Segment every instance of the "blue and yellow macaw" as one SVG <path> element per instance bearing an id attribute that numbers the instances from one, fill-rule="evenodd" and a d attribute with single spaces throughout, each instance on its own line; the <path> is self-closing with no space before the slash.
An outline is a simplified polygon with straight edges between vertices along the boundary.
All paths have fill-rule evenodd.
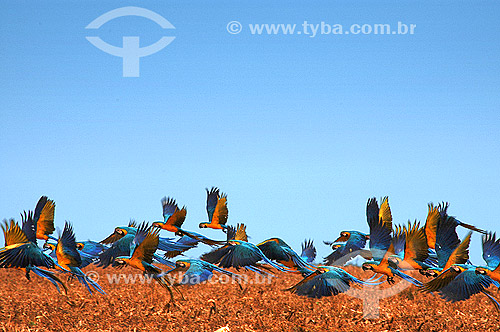
<path id="1" fill-rule="evenodd" d="M 33 218 L 33 222 L 36 228 L 36 238 L 46 241 L 50 239 L 57 240 L 50 235 L 55 231 L 54 223 L 55 209 L 55 203 L 53 200 L 49 200 L 47 196 L 42 196 L 37 203 L 35 209 Z"/>
<path id="2" fill-rule="evenodd" d="M 324 241 L 324 243 L 331 246 L 334 251 L 324 258 L 324 264 L 329 265 L 343 265 L 355 257 L 359 255 L 368 260 L 372 260 L 373 258 L 370 251 L 363 249 L 366 245 L 367 240 L 371 239 L 369 235 L 358 231 L 342 231 L 337 239 L 332 242 Z M 367 200 L 366 211 L 367 221 L 369 225 L 371 220 L 382 220 L 383 225 L 392 231 L 392 215 L 387 196 L 381 199 L 381 203 L 380 209 L 376 198 L 371 198 Z"/>
<path id="3" fill-rule="evenodd" d="M 266 257 L 279 263 L 280 264 L 285 266 L 292 272 L 308 274 L 316 270 L 316 267 L 305 261 L 289 246 L 280 238 L 271 238 L 260 243 L 257 246 L 262 252 Z"/>
<path id="4" fill-rule="evenodd" d="M 228 218 L 227 195 L 223 193 L 219 193 L 219 189 L 216 187 L 212 187 L 210 191 L 206 188 L 207 195 L 207 199 L 206 208 L 208 216 L 208 222 L 203 222 L 199 224 L 199 228 L 205 228 L 220 229 L 225 232 L 227 229 L 226 223 Z"/>
<path id="5" fill-rule="evenodd" d="M 210 239 L 201 234 L 185 230 L 181 228 L 181 227 L 185 220 L 187 214 L 187 210 L 185 206 L 180 210 L 174 198 L 164 197 L 161 202 L 162 202 L 164 222 L 159 221 L 153 222 L 152 226 L 155 227 L 172 232 L 179 236 L 188 236 L 199 241 L 212 246 L 224 244 L 224 241 L 219 241 Z"/>
<path id="6" fill-rule="evenodd" d="M 305 261 L 310 264 L 312 264 L 316 258 L 317 252 L 312 239 L 310 239 L 304 241 L 301 246 L 301 253 L 300 257 Z"/>
<path id="7" fill-rule="evenodd" d="M 87 289 L 92 295 L 93 289 L 96 290 L 102 294 L 106 294 L 105 293 L 97 282 L 88 277 L 80 268 L 82 262 L 81 257 L 76 245 L 75 236 L 72 225 L 68 222 L 66 222 L 63 232 L 59 237 L 56 248 L 57 261 L 61 269 L 64 273 L 69 273 L 77 278 Z"/>
<path id="8" fill-rule="evenodd" d="M 476 267 L 475 273 L 481 275 L 485 275 L 489 277 L 496 282 L 500 283 L 500 239 L 496 239 L 496 233 L 489 233 L 482 236 L 483 258 L 487 264 L 487 267 Z"/>
<path id="9" fill-rule="evenodd" d="M 285 290 L 301 296 L 306 296 L 312 298 L 320 298 L 326 296 L 334 296 L 349 290 L 352 284 L 365 285 L 376 285 L 378 284 L 362 281 L 340 268 L 331 266 L 320 266 L 317 270 L 309 274 L 301 281 L 295 285 Z"/>
<path id="10" fill-rule="evenodd" d="M 425 227 L 420 227 L 420 223 L 415 221 L 412 225 L 409 221 L 407 226 L 399 227 L 395 233 L 397 236 L 393 236 L 393 243 L 395 243 L 395 254 L 389 257 L 390 262 L 397 266 L 397 268 L 403 271 L 412 270 L 416 270 L 423 271 L 435 266 L 432 260 L 429 259 L 429 250 L 425 233 Z M 398 247 L 401 245 L 400 250 Z"/>
<path id="11" fill-rule="evenodd" d="M 225 245 L 221 247 L 204 254 L 200 258 L 203 260 L 223 268 L 228 268 L 232 267 L 238 270 L 242 267 L 259 273 L 266 273 L 259 268 L 267 268 L 263 265 L 258 264 L 258 262 L 262 261 L 280 271 L 287 272 L 293 271 L 280 264 L 275 263 L 265 256 L 258 246 L 248 242 L 244 224 L 238 225 L 237 230 L 230 226 L 228 227 L 227 236 L 227 241 Z"/>
<path id="12" fill-rule="evenodd" d="M 169 271 L 165 272 L 165 274 L 168 274 L 179 271 L 185 271 L 185 272 L 180 281 L 173 285 L 194 285 L 209 280 L 213 275 L 213 271 L 217 272 L 222 273 L 229 276 L 238 282 L 241 278 L 241 276 L 221 268 L 215 265 L 202 260 L 194 259 L 183 259 L 176 261 L 176 267 Z"/>
<path id="13" fill-rule="evenodd" d="M 115 232 L 100 242 L 104 244 L 111 244 L 111 247 L 105 250 L 98 255 L 98 261 L 97 265 L 105 268 L 112 264 L 116 257 L 130 255 L 133 251 L 135 247 L 134 240 L 138 229 L 135 221 L 131 221 L 128 226 L 115 227 Z M 172 251 L 185 250 L 193 248 L 183 244 L 177 244 L 174 242 L 167 238 L 159 238 L 159 247 Z M 173 268 L 175 264 L 155 253 L 153 257 L 156 261 Z"/>
<path id="14" fill-rule="evenodd" d="M 362 266 L 363 270 L 369 270 L 380 274 L 387 275 L 387 283 L 394 283 L 394 275 L 398 276 L 405 280 L 417 285 L 422 285 L 419 281 L 397 269 L 389 260 L 390 257 L 398 254 L 401 249 L 401 242 L 398 237 L 392 238 L 392 217 L 390 223 L 375 215 L 369 220 L 370 234 L 370 250 L 372 254 L 373 260 L 363 263 Z"/>
<path id="15" fill-rule="evenodd" d="M 145 275 L 152 277 L 158 284 L 167 289 L 170 295 L 170 301 L 174 303 L 174 297 L 169 283 L 162 274 L 163 271 L 158 267 L 153 264 L 153 258 L 159 243 L 159 229 L 154 229 L 145 223 L 142 223 L 135 233 L 133 241 L 134 243 L 134 249 L 131 255 L 118 256 L 113 262 L 113 266 L 120 267 L 128 265 L 140 270 Z"/>
<path id="16" fill-rule="evenodd" d="M 109 247 L 101 243 L 89 240 L 89 241 L 76 242 L 76 245 L 82 259 L 82 263 L 80 267 L 81 269 L 93 263 L 98 263 L 100 253 L 101 253 Z"/>
<path id="17" fill-rule="evenodd" d="M 9 222 L 5 221 L 1 226 L 4 234 L 5 243 L 5 247 L 0 249 L 0 267 L 9 268 L 16 268 L 24 271 L 26 278 L 30 281 L 30 271 L 50 281 L 60 293 L 59 285 L 62 286 L 63 293 L 67 295 L 67 286 L 52 272 L 39 267 L 53 268 L 56 264 L 52 259 L 43 253 L 36 243 L 36 237 L 33 237 L 34 232 L 30 232 L 31 241 L 26 234 L 12 218 Z M 31 224 L 31 226 L 25 228 L 28 230 L 33 230 L 32 215 L 28 214 L 27 219 L 23 220 L 23 224 Z"/>

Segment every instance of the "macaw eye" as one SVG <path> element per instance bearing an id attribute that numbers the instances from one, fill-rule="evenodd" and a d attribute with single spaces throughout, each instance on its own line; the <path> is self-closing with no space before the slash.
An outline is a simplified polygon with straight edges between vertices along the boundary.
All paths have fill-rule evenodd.
<path id="1" fill-rule="evenodd" d="M 454 271 L 456 272 L 460 272 L 460 268 L 456 267 L 453 267 Z"/>

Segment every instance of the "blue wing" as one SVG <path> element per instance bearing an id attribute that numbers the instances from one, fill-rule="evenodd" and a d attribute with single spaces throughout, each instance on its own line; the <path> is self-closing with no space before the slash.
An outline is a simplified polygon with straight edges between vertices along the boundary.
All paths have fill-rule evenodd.
<path id="1" fill-rule="evenodd" d="M 42 251 L 35 243 L 31 242 L 25 243 L 12 245 L 4 248 L 0 252 L 0 268 L 25 268 L 29 266 L 40 266 L 50 268 L 54 268 L 54 260 L 50 257 L 42 252 Z"/>
<path id="2" fill-rule="evenodd" d="M 111 247 L 99 254 L 97 266 L 105 268 L 112 264 L 115 258 L 121 256 L 130 256 L 132 252 L 131 247 L 133 241 L 135 236 L 131 234 L 127 234 L 119 240 L 113 243 Z"/>
<path id="3" fill-rule="evenodd" d="M 216 187 L 212 187 L 209 192 L 208 188 L 206 188 L 207 194 L 207 201 L 206 208 L 208 216 L 209 222 L 211 222 L 213 217 L 214 212 L 219 198 L 219 189 Z"/>
<path id="4" fill-rule="evenodd" d="M 166 197 L 165 197 L 160 201 L 162 202 L 163 212 L 164 221 L 166 222 L 175 212 L 178 208 L 177 204 L 174 198 Z"/>
<path id="5" fill-rule="evenodd" d="M 453 302 L 465 300 L 469 298 L 473 295 L 482 292 L 491 285 L 492 281 L 489 277 L 481 275 L 477 275 L 473 269 L 468 269 L 457 276 L 447 285 L 441 288 L 439 291 L 440 296 L 445 300 Z"/>
<path id="6" fill-rule="evenodd" d="M 385 226 L 382 220 L 377 217 L 376 219 L 370 219 L 368 222 L 370 229 L 370 250 L 375 261 L 381 261 L 389 248 L 392 240 L 391 235 L 392 230 Z"/>
<path id="7" fill-rule="evenodd" d="M 302 245 L 302 250 L 301 255 L 300 257 L 308 263 L 312 263 L 315 259 L 317 254 L 316 249 L 313 243 L 313 240 L 305 240 L 303 244 Z"/>
<path id="8" fill-rule="evenodd" d="M 482 237 L 483 254 L 483 258 L 487 264 L 490 269 L 496 269 L 500 263 L 500 239 L 496 239 L 496 233 L 488 233 Z"/>

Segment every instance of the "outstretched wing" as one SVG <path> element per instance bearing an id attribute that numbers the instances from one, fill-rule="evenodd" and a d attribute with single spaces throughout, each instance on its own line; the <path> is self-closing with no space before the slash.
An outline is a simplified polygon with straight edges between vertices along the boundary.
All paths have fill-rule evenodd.
<path id="1" fill-rule="evenodd" d="M 380 206 L 379 214 L 379 218 L 382 219 L 384 226 L 391 229 L 392 231 L 392 215 L 388 200 L 388 196 L 384 196 L 386 197 L 382 198 L 382 202 Z"/>
<path id="2" fill-rule="evenodd" d="M 437 231 L 440 218 L 440 214 L 437 207 L 430 203 L 428 205 L 428 213 L 425 225 L 425 234 L 427 239 L 428 247 L 435 250 Z"/>
<path id="3" fill-rule="evenodd" d="M 75 236 L 72 225 L 68 222 L 66 222 L 62 235 L 60 235 L 57 245 L 56 250 L 57 257 L 59 265 L 65 265 L 73 267 L 79 267 L 82 263 L 80 255 L 77 249 L 76 243 Z"/>
<path id="4" fill-rule="evenodd" d="M 317 254 L 316 249 L 313 243 L 313 240 L 309 239 L 311 240 L 305 240 L 301 247 L 302 251 L 301 253 L 301 257 L 308 263 L 312 263 L 315 259 Z"/>
<path id="5" fill-rule="evenodd" d="M 405 252 L 404 256 L 405 260 L 411 260 L 415 261 L 424 262 L 428 257 L 428 250 L 427 241 L 425 236 L 425 232 L 424 228 L 420 228 L 420 224 L 416 221 L 412 224 L 409 223 L 405 230 L 406 239 L 405 246 Z"/>
<path id="6" fill-rule="evenodd" d="M 153 256 L 158 247 L 159 239 L 159 229 L 149 228 L 144 238 L 140 243 L 135 249 L 132 256 L 133 259 L 137 259 L 143 261 L 147 263 L 152 264 Z"/>
<path id="7" fill-rule="evenodd" d="M 248 237 L 246 233 L 246 225 L 242 224 L 238 224 L 236 229 L 236 233 L 234 237 L 234 240 L 245 241 L 243 242 L 248 242 Z"/>
<path id="8" fill-rule="evenodd" d="M 227 227 L 226 234 L 226 241 L 228 242 L 232 240 L 237 240 L 241 241 L 248 242 L 248 237 L 246 233 L 246 225 L 242 224 L 237 224 L 237 227 L 231 226 L 231 225 Z"/>
<path id="9" fill-rule="evenodd" d="M 370 223 L 370 220 L 378 220 L 379 218 L 379 211 L 380 211 L 377 200 L 374 196 L 373 198 L 369 198 L 367 203 L 366 210 L 367 222 Z"/>
<path id="10" fill-rule="evenodd" d="M 55 230 L 54 223 L 55 207 L 55 203 L 53 200 L 49 200 L 46 196 L 42 196 L 39 200 L 36 206 L 34 216 L 34 223 L 36 226 L 36 236 L 38 239 L 47 240 L 49 235 L 51 235 Z"/>
<path id="11" fill-rule="evenodd" d="M 369 219 L 370 233 L 370 244 L 369 246 L 372 253 L 373 259 L 377 261 L 381 261 L 385 254 L 391 244 L 391 235 L 392 229 L 389 229 L 384 223 L 382 219 L 377 216 L 376 219 Z"/>
<path id="12" fill-rule="evenodd" d="M 166 224 L 175 226 L 180 228 L 185 220 L 187 213 L 186 207 L 179 209 L 175 199 L 169 197 L 165 197 L 162 199 L 163 213 L 164 221 Z"/>
<path id="13" fill-rule="evenodd" d="M 25 213 L 21 214 L 22 226 L 22 230 L 30 242 L 32 242 L 36 244 L 36 224 L 34 223 L 33 216 L 33 212 L 31 211 L 27 211 L 29 212 L 24 211 L 24 212 Z"/>
<path id="14" fill-rule="evenodd" d="M 461 272 L 458 271 L 453 268 L 449 268 L 445 270 L 439 275 L 439 276 L 432 280 L 422 285 L 419 289 L 420 291 L 427 292 L 434 292 L 439 290 L 446 286 L 456 278 Z"/>
<path id="15" fill-rule="evenodd" d="M 217 205 L 215 206 L 215 210 L 210 221 L 214 224 L 225 225 L 227 222 L 227 217 L 229 213 L 228 209 L 227 208 L 227 195 L 223 193 L 217 202 Z"/>
<path id="16" fill-rule="evenodd" d="M 488 233 L 482 237 L 483 254 L 483 258 L 486 262 L 489 268 L 496 269 L 500 264 L 500 239 L 496 239 L 496 233 Z"/>
<path id="17" fill-rule="evenodd" d="M 25 243 L 29 242 L 26 236 L 22 230 L 19 226 L 14 220 L 15 219 L 11 219 L 8 223 L 5 219 L 4 222 L 1 226 L 4 234 L 5 243 L 5 247 L 15 244 L 20 243 Z"/>
<path id="18" fill-rule="evenodd" d="M 273 238 L 266 240 L 257 245 L 257 246 L 263 253 L 266 257 L 272 260 L 281 261 L 287 261 L 289 260 L 289 256 L 287 254 L 280 245 L 277 238 Z"/>
<path id="19" fill-rule="evenodd" d="M 469 251 L 470 239 L 472 234 L 471 230 L 464 239 L 458 246 L 451 254 L 448 259 L 443 269 L 445 270 L 455 264 L 464 264 L 468 261 L 469 257 Z"/>
<path id="20" fill-rule="evenodd" d="M 208 218 L 209 222 L 212 222 L 212 220 L 219 198 L 219 189 L 216 187 L 212 187 L 210 190 L 206 187 L 207 196 L 206 211 L 207 209 Z"/>
<path id="21" fill-rule="evenodd" d="M 492 281 L 489 277 L 481 275 L 477 275 L 473 270 L 466 270 L 457 276 L 447 285 L 442 287 L 439 291 L 440 296 L 445 300 L 453 302 L 465 300 L 469 298 L 473 295 L 482 292 L 484 289 L 489 287 Z"/>

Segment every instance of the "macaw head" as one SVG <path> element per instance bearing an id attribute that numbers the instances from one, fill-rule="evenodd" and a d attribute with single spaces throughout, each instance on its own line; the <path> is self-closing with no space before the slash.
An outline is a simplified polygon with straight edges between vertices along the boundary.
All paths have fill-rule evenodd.
<path id="1" fill-rule="evenodd" d="M 115 229 L 115 233 L 121 236 L 125 236 L 128 232 L 125 228 L 117 227 Z"/>
<path id="2" fill-rule="evenodd" d="M 208 228 L 208 224 L 210 223 L 207 222 L 202 222 L 199 224 L 199 228 Z"/>
<path id="3" fill-rule="evenodd" d="M 451 269 L 455 272 L 459 274 L 467 270 L 467 268 L 461 265 L 455 264 L 450 267 L 450 269 Z"/>
<path id="4" fill-rule="evenodd" d="M 161 227 L 163 223 L 160 221 L 155 221 L 157 222 L 153 222 L 152 225 L 153 228 L 161 228 Z"/>
<path id="5" fill-rule="evenodd" d="M 43 246 L 43 249 L 46 250 L 55 250 L 57 245 L 57 244 L 49 242 L 45 242 Z"/>
<path id="6" fill-rule="evenodd" d="M 486 268 L 482 267 L 476 267 L 475 272 L 476 275 L 480 275 L 487 276 L 489 274 L 490 270 Z"/>
<path id="7" fill-rule="evenodd" d="M 130 260 L 130 258 L 129 257 L 121 256 L 119 257 L 117 257 L 113 262 L 112 266 L 115 267 L 122 268 L 127 265 Z"/>
<path id="8" fill-rule="evenodd" d="M 76 245 L 77 250 L 81 250 L 80 251 L 84 249 L 84 243 L 80 242 L 77 242 Z"/>
<path id="9" fill-rule="evenodd" d="M 389 265 L 394 268 L 397 268 L 402 261 L 401 257 L 400 257 L 396 255 L 391 255 L 388 259 Z"/>
<path id="10" fill-rule="evenodd" d="M 176 265 L 175 269 L 180 271 L 184 271 L 188 269 L 190 266 L 190 262 L 188 261 L 182 260 L 178 260 L 177 262 L 176 260 Z"/>
<path id="11" fill-rule="evenodd" d="M 333 242 L 344 242 L 348 241 L 351 235 L 351 232 L 347 231 L 343 231 L 339 234 L 341 235 Z"/>
<path id="12" fill-rule="evenodd" d="M 423 270 L 421 273 L 428 277 L 436 277 L 440 274 L 440 270 L 437 268 L 430 268 L 426 270 Z"/>
<path id="13" fill-rule="evenodd" d="M 373 271 L 375 267 L 375 266 L 379 265 L 375 262 L 366 262 L 362 264 L 362 269 L 365 271 Z"/>

